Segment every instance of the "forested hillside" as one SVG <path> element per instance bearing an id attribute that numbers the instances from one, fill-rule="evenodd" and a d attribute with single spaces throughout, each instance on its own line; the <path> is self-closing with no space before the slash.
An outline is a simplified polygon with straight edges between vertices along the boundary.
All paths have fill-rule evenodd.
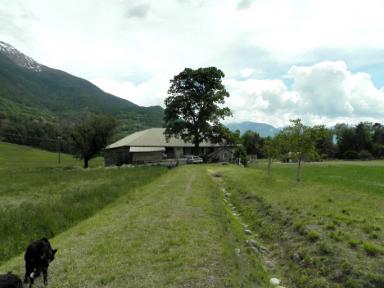
<path id="1" fill-rule="evenodd" d="M 100 114 L 113 116 L 118 119 L 119 123 L 116 137 L 135 131 L 150 127 L 162 127 L 163 110 L 160 106 L 148 107 L 142 107 L 113 95 L 106 93 L 88 81 L 74 76 L 62 71 L 49 68 L 36 62 L 4 42 L 0 42 L 0 134 L 3 139 L 10 142 L 33 145 L 48 148 L 52 146 L 47 139 L 54 139 L 65 134 L 63 130 L 76 120 L 91 114 Z"/>

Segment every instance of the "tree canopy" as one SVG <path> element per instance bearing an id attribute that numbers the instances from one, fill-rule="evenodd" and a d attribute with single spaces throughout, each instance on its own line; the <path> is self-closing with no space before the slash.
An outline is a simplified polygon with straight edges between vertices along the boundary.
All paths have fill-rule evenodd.
<path id="1" fill-rule="evenodd" d="M 301 119 L 297 119 L 293 120 L 290 120 L 292 124 L 284 129 L 277 135 L 280 140 L 280 146 L 284 146 L 289 149 L 289 153 L 291 154 L 291 157 L 296 158 L 298 165 L 297 167 L 296 180 L 298 183 L 300 180 L 301 164 L 304 155 L 306 155 L 316 152 L 315 146 L 318 135 L 311 127 L 306 126 L 302 123 Z"/>
<path id="2" fill-rule="evenodd" d="M 263 153 L 268 159 L 268 175 L 270 175 L 272 160 L 279 157 L 282 153 L 283 147 L 282 148 L 283 140 L 281 139 L 282 135 L 283 134 L 278 134 L 273 138 L 269 137 L 265 140 L 264 145 L 262 149 Z"/>
<path id="3" fill-rule="evenodd" d="M 205 140 L 209 140 L 215 143 L 219 142 L 224 138 L 223 131 L 225 131 L 220 121 L 231 114 L 229 107 L 222 107 L 225 102 L 225 98 L 230 96 L 222 83 L 222 78 L 225 76 L 223 72 L 215 67 L 208 67 L 194 70 L 190 68 L 186 68 L 171 80 L 171 85 L 168 91 L 169 96 L 165 100 L 166 109 L 165 110 L 165 134 L 168 139 L 172 136 L 181 137 L 185 142 L 189 141 L 193 143 L 195 148 L 199 148 L 200 143 Z"/>
<path id="4" fill-rule="evenodd" d="M 116 121 L 112 118 L 105 116 L 92 116 L 92 117 L 77 124 L 72 131 L 71 136 L 73 142 L 74 156 L 84 160 L 84 168 L 88 168 L 88 164 L 89 160 L 96 156 L 107 144 L 116 126 Z"/>
<path id="5" fill-rule="evenodd" d="M 256 132 L 254 131 L 248 130 L 241 136 L 242 142 L 244 146 L 248 155 L 257 155 L 258 158 L 262 158 L 264 156 L 262 152 L 262 148 L 265 140 Z"/>

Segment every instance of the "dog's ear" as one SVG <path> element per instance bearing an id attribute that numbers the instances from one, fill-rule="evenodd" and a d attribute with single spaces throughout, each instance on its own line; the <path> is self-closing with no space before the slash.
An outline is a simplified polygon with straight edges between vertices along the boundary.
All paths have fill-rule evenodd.
<path id="1" fill-rule="evenodd" d="M 52 255 L 55 255 L 58 250 L 56 249 L 55 249 L 52 251 Z"/>

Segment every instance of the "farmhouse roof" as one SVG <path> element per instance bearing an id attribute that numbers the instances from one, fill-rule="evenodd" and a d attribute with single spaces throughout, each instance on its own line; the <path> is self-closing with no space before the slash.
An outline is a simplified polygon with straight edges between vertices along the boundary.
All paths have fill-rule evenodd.
<path id="1" fill-rule="evenodd" d="M 153 147 L 157 149 L 160 147 L 195 147 L 191 142 L 185 142 L 181 139 L 173 137 L 170 138 L 168 142 L 167 142 L 164 134 L 165 128 L 152 128 L 146 130 L 140 131 L 129 135 L 106 147 L 106 149 L 111 149 L 123 147 L 141 147 L 139 148 L 148 147 Z M 204 141 L 205 142 L 200 143 L 200 147 L 216 147 L 221 145 L 208 142 Z"/>

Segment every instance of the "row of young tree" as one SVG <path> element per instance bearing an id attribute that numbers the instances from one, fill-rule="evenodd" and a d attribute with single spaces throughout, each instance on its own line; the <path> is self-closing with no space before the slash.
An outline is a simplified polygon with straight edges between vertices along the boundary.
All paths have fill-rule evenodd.
<path id="1" fill-rule="evenodd" d="M 297 137 L 301 137 L 301 141 L 306 141 L 310 144 L 311 148 L 306 151 L 305 160 L 320 161 L 328 159 L 341 159 L 350 160 L 359 159 L 363 160 L 378 159 L 384 158 L 384 126 L 379 123 L 362 122 L 355 126 L 344 124 L 338 124 L 333 128 L 327 128 L 323 125 L 317 125 L 312 127 L 306 126 L 299 119 L 291 121 L 291 126 L 284 128 L 273 138 L 269 137 L 263 138 L 257 132 L 251 131 L 246 131 L 242 136 L 237 130 L 235 133 L 238 139 L 237 143 L 241 143 L 248 155 L 257 155 L 258 158 L 267 158 L 270 153 L 270 148 L 271 144 L 278 145 L 274 142 L 279 142 L 280 145 L 278 158 L 283 161 L 289 161 L 291 157 L 289 153 L 296 151 L 297 147 L 292 147 L 286 138 L 295 131 Z"/>

